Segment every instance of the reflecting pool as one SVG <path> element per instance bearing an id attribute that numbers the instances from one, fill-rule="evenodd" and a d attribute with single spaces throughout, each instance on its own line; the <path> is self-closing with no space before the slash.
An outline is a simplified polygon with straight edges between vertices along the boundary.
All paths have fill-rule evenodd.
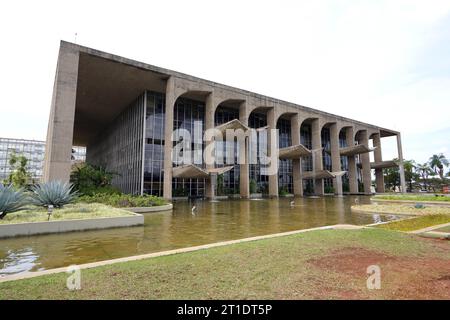
<path id="1" fill-rule="evenodd" d="M 370 197 L 359 196 L 331 197 L 316 198 L 295 198 L 293 207 L 291 204 L 292 198 L 247 200 L 195 201 L 196 210 L 194 215 L 191 211 L 193 203 L 186 201 L 175 202 L 173 211 L 145 214 L 145 225 L 134 227 L 25 237 L 0 239 L 0 275 L 8 275 L 28 271 L 35 271 L 135 255 L 242 238 L 343 223 L 360 225 L 396 219 L 398 217 L 355 213 L 350 210 L 351 205 L 370 203 Z"/>

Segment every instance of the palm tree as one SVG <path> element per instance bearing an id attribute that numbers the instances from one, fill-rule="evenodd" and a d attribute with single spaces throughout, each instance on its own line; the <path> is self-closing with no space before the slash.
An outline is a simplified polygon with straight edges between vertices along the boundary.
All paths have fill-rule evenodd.
<path id="1" fill-rule="evenodd" d="M 416 168 L 416 164 L 414 160 L 405 160 L 403 163 L 405 175 L 405 179 L 409 184 L 409 192 L 412 192 L 413 187 L 412 186 L 412 181 L 416 179 L 417 177 L 417 173 L 416 175 L 414 171 Z"/>
<path id="2" fill-rule="evenodd" d="M 429 174 L 433 172 L 431 168 L 429 167 L 428 163 L 425 163 L 421 164 L 417 164 L 416 166 L 416 170 L 417 172 L 421 177 L 424 182 L 425 189 L 428 190 L 427 185 L 427 181 Z"/>
<path id="3" fill-rule="evenodd" d="M 447 167 L 449 166 L 449 160 L 441 153 L 438 155 L 433 155 L 429 160 L 429 164 L 436 174 L 439 174 L 440 178 L 444 180 L 444 166 Z"/>

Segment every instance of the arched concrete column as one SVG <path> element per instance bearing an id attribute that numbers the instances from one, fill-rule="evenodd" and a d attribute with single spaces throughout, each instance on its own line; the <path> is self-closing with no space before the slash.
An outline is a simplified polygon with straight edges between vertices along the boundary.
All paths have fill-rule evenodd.
<path id="1" fill-rule="evenodd" d="M 299 196 L 303 196 L 302 165 L 302 158 L 292 160 L 293 172 L 293 187 L 294 195 Z M 297 145 L 301 144 L 300 127 L 301 126 L 300 115 L 297 113 L 291 117 L 291 133 L 292 145 Z"/>
<path id="2" fill-rule="evenodd" d="M 320 118 L 312 120 L 311 125 L 312 150 L 313 152 L 313 171 L 315 172 L 323 170 L 322 149 L 321 131 L 322 127 L 322 121 Z M 323 179 L 314 179 L 314 189 L 316 195 L 324 195 L 324 186 Z"/>
<path id="3" fill-rule="evenodd" d="M 214 128 L 215 111 L 217 107 L 214 97 L 214 92 L 212 92 L 207 95 L 205 103 L 205 131 Z M 211 199 L 215 199 L 215 188 L 217 176 L 212 174 L 211 179 L 206 179 L 205 184 L 205 194 L 206 198 Z M 214 168 L 214 164 L 206 164 L 206 169 L 210 169 Z M 213 141 L 208 141 L 207 145 L 214 143 Z"/>
<path id="4" fill-rule="evenodd" d="M 247 136 L 244 150 L 239 151 L 245 153 L 245 162 L 242 164 L 240 164 L 240 194 L 241 198 L 245 198 L 246 199 L 250 197 L 249 182 L 249 136 Z M 239 119 L 244 125 L 248 126 L 248 120 L 250 114 L 248 110 L 249 109 L 246 101 L 242 101 L 239 107 Z"/>
<path id="5" fill-rule="evenodd" d="M 271 160 L 276 162 L 271 162 L 271 166 L 275 166 L 274 169 L 275 174 L 269 175 L 269 197 L 278 197 L 278 157 L 274 158 L 272 153 L 272 149 L 278 150 L 278 146 L 277 135 L 273 135 L 271 131 L 276 130 L 277 120 L 278 117 L 275 108 L 270 108 L 267 113 L 267 124 L 269 128 L 268 143 L 268 151 L 270 158 L 271 156 Z"/>
<path id="6" fill-rule="evenodd" d="M 347 156 L 348 160 L 348 168 L 349 188 L 350 194 L 354 194 L 358 193 L 357 172 L 356 160 L 355 155 L 351 156 Z M 355 134 L 354 130 L 355 131 L 354 127 L 350 126 L 343 129 L 346 130 L 346 140 L 347 146 L 351 146 L 355 145 L 355 138 L 354 140 Z"/>
<path id="7" fill-rule="evenodd" d="M 369 153 L 364 153 L 360 155 L 362 166 L 363 185 L 364 187 L 364 194 L 369 195 L 372 193 L 371 190 L 371 174 L 370 157 Z M 369 143 L 368 134 L 367 130 L 359 130 L 357 133 L 359 143 L 369 147 Z"/>
<path id="8" fill-rule="evenodd" d="M 174 115 L 174 105 L 177 98 L 177 95 L 175 91 L 175 81 L 174 77 L 170 77 L 167 81 L 166 85 L 165 108 L 164 138 L 165 139 L 164 148 L 164 174 L 163 197 L 166 199 L 172 199 L 172 148 L 173 150 L 172 142 L 172 138 Z"/>
<path id="9" fill-rule="evenodd" d="M 374 148 L 375 146 L 374 155 L 374 159 L 375 163 L 382 162 L 382 157 L 381 138 L 380 133 L 375 133 L 372 135 L 373 143 Z M 379 168 L 380 169 L 375 169 L 376 191 L 378 193 L 384 193 L 385 191 L 385 186 L 384 182 L 383 169 Z"/>
<path id="10" fill-rule="evenodd" d="M 332 165 L 332 171 L 335 172 L 341 171 L 341 161 L 339 143 L 339 128 L 336 122 L 330 125 L 330 146 Z M 343 193 L 342 180 L 342 176 L 337 176 L 333 180 L 334 191 L 336 195 L 342 195 Z"/>

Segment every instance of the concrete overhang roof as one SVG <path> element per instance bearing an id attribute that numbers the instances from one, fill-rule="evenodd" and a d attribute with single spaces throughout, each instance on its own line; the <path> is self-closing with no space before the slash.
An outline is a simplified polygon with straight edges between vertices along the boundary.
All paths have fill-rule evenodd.
<path id="1" fill-rule="evenodd" d="M 305 179 L 320 179 L 333 178 L 341 176 L 343 176 L 346 172 L 347 171 L 343 171 L 331 172 L 327 170 L 321 170 L 319 171 L 309 171 L 303 172 L 303 174 L 302 178 Z"/>
<path id="2" fill-rule="evenodd" d="M 374 148 L 370 148 L 365 145 L 361 144 L 357 145 L 348 147 L 340 148 L 340 155 L 343 156 L 353 156 L 353 155 L 366 153 L 374 151 L 376 147 Z"/>
<path id="3" fill-rule="evenodd" d="M 222 174 L 232 169 L 234 166 L 230 166 L 218 168 L 204 169 L 192 164 L 188 164 L 190 165 L 185 165 L 173 167 L 172 172 L 173 178 L 195 178 L 208 179 L 214 174 Z"/>
<path id="4" fill-rule="evenodd" d="M 80 146 L 86 146 L 126 108 L 141 94 L 146 90 L 151 90 L 159 92 L 165 92 L 166 79 L 169 76 L 152 71 L 146 70 L 100 57 L 80 52 L 76 99 L 74 130 L 73 143 Z"/>
<path id="5" fill-rule="evenodd" d="M 301 157 L 307 156 L 311 154 L 313 152 L 300 143 L 299 145 L 291 146 L 279 149 L 279 158 L 282 159 L 298 159 Z"/>

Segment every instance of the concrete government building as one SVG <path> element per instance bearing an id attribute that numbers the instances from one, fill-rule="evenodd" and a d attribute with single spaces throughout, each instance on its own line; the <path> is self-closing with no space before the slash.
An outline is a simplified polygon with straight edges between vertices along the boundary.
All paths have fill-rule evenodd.
<path id="1" fill-rule="evenodd" d="M 113 184 L 126 193 L 158 195 L 170 199 L 176 196 L 195 196 L 214 197 L 220 188 L 220 193 L 240 195 L 243 199 L 250 197 L 250 191 L 276 197 L 281 192 L 297 195 L 310 194 L 322 195 L 326 193 L 343 194 L 371 194 L 373 169 L 375 173 L 375 192 L 384 192 L 383 168 L 399 166 L 401 189 L 405 192 L 405 183 L 401 139 L 399 132 L 243 90 L 70 43 L 62 41 L 58 57 L 47 136 L 44 169 L 44 180 L 70 180 L 72 146 L 86 146 L 86 163 L 103 166 L 116 174 Z M 174 165 L 171 158 L 174 142 L 168 144 L 175 129 L 183 128 L 191 131 L 200 120 L 203 130 L 216 128 L 222 131 L 229 128 L 261 128 L 278 129 L 278 138 L 268 142 L 279 147 L 278 174 L 262 175 L 262 163 L 243 163 L 231 166 L 217 165 Z M 382 160 L 381 138 L 396 136 L 399 162 Z M 249 150 L 238 151 L 247 158 Z M 369 160 L 372 151 L 374 161 Z"/>

